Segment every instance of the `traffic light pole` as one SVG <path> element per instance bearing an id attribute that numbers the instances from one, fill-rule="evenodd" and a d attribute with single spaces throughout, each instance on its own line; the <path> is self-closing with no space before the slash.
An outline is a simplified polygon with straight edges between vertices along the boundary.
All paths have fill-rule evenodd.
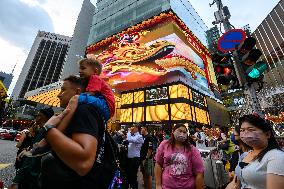
<path id="1" fill-rule="evenodd" d="M 241 63 L 236 52 L 233 53 L 234 61 L 234 68 L 240 85 L 244 86 L 244 93 L 248 95 L 250 99 L 249 100 L 251 101 L 252 111 L 259 114 L 259 115 L 264 116 L 258 99 L 257 97 L 256 90 L 254 86 L 255 85 L 248 85 L 245 74 L 242 68 L 241 67 Z M 219 17 L 222 20 L 215 20 L 218 22 L 223 24 L 225 31 L 226 32 L 232 29 L 232 26 L 229 21 L 229 18 L 225 18 L 227 17 L 223 14 L 223 7 L 222 0 L 215 0 L 213 1 L 217 4 Z"/>

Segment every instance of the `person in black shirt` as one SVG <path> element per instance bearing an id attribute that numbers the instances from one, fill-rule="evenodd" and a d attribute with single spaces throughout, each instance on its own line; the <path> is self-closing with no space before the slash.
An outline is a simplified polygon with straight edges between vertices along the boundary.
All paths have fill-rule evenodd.
<path id="1" fill-rule="evenodd" d="M 141 129 L 141 134 L 143 135 L 144 141 L 143 145 L 142 145 L 140 153 L 141 163 L 141 171 L 143 175 L 144 184 L 144 188 L 147 189 L 151 189 L 152 187 L 152 179 L 154 167 L 153 164 L 153 146 L 154 140 L 150 134 L 149 134 L 146 126 L 142 126 Z"/>
<path id="2" fill-rule="evenodd" d="M 45 131 L 43 135 L 51 147 L 53 154 L 42 158 L 42 166 L 41 181 L 42 189 L 53 188 L 66 188 L 70 189 L 89 188 L 108 188 L 105 186 L 101 186 L 99 181 L 95 180 L 98 174 L 96 170 L 97 162 L 100 158 L 97 154 L 97 150 L 102 143 L 101 136 L 103 136 L 104 130 L 104 125 L 102 117 L 98 113 L 95 107 L 87 104 L 79 104 L 77 108 L 74 109 L 74 105 L 76 101 L 73 96 L 78 95 L 85 90 L 85 83 L 81 78 L 74 76 L 70 76 L 65 79 L 58 97 L 60 100 L 60 106 L 64 108 L 69 107 L 63 113 L 48 120 L 44 127 Z M 62 128 L 61 122 L 64 121 L 64 117 L 70 116 L 73 109 L 75 111 L 72 118 L 69 124 L 66 124 L 66 128 Z M 57 129 L 58 125 L 60 125 L 60 129 Z"/>

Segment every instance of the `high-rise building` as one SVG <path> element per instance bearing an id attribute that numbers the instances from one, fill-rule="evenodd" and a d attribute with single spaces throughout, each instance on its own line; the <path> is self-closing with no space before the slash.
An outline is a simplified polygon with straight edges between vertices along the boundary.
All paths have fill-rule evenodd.
<path id="1" fill-rule="evenodd" d="M 35 39 L 33 44 L 20 75 L 12 94 L 13 99 L 23 98 L 26 92 L 55 82 L 59 80 L 60 76 L 67 53 L 70 45 L 71 39 L 70 37 L 56 34 L 42 31 L 39 31 Z"/>
<path id="2" fill-rule="evenodd" d="M 188 0 L 98 0 L 96 5 L 97 9 L 94 15 L 89 38 L 88 44 L 92 44 L 121 31 L 131 26 L 141 22 L 147 19 L 166 11 L 171 10 L 180 18 L 199 40 L 207 47 L 206 35 L 205 33 L 208 29 L 204 22 L 195 10 L 191 4 Z"/>
<path id="3" fill-rule="evenodd" d="M 245 31 L 247 37 L 251 37 L 251 29 L 249 24 L 247 24 L 241 28 Z"/>
<path id="4" fill-rule="evenodd" d="M 220 36 L 220 33 L 218 28 L 215 24 L 215 26 L 206 31 L 206 35 L 208 44 L 208 50 L 212 53 L 216 53 L 218 50 L 218 40 Z"/>
<path id="5" fill-rule="evenodd" d="M 253 37 L 255 37 L 257 41 L 257 48 L 263 52 L 263 60 L 268 62 L 269 67 L 269 71 L 265 75 L 264 81 L 268 86 L 275 87 L 279 86 L 284 85 L 284 0 L 280 0 L 279 2 L 262 22 L 253 33 Z"/>
<path id="6" fill-rule="evenodd" d="M 85 55 L 85 49 L 87 45 L 89 33 L 90 33 L 90 29 L 95 9 L 95 6 L 89 1 L 91 0 L 84 0 L 82 6 L 81 10 L 78 17 L 74 31 L 70 47 L 68 51 L 68 54 L 63 69 L 61 76 L 62 79 L 72 74 L 78 74 L 78 66 L 76 63 L 79 59 Z"/>
<path id="7" fill-rule="evenodd" d="M 2 82 L 7 90 L 8 90 L 9 87 L 11 83 L 13 78 L 13 74 L 12 73 L 8 74 L 0 71 L 0 81 L 2 81 Z"/>

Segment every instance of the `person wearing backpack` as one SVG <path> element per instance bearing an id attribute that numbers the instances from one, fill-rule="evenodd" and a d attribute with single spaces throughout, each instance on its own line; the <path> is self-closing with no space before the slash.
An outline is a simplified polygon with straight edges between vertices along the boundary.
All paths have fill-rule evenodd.
<path id="1" fill-rule="evenodd" d="M 64 81 L 58 96 L 61 107 L 66 108 L 64 112 L 57 116 L 54 116 L 47 121 L 42 130 L 42 135 L 51 147 L 52 153 L 42 158 L 41 183 L 41 189 L 47 189 L 51 188 L 56 189 L 68 188 L 69 189 L 106 188 L 110 185 L 113 178 L 116 166 L 112 159 L 111 162 L 106 162 L 108 155 L 112 153 L 111 146 L 106 143 L 106 139 L 110 140 L 105 130 L 105 123 L 102 116 L 98 112 L 95 106 L 87 104 L 77 104 L 77 100 L 72 98 L 85 90 L 85 82 L 82 78 L 75 76 L 68 76 Z M 69 120 L 71 114 L 72 116 L 71 121 L 63 129 L 61 124 L 67 116 Z M 59 131 L 58 126 L 61 126 Z"/>

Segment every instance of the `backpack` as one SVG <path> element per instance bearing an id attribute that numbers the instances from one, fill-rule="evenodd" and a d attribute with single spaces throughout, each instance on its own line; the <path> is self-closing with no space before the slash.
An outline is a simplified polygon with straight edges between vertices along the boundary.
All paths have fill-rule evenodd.
<path id="1" fill-rule="evenodd" d="M 99 146 L 98 145 L 96 161 L 94 165 L 95 167 L 95 177 L 94 175 L 95 180 L 94 182 L 98 183 L 98 188 L 103 188 L 107 189 L 113 182 L 114 177 L 118 175 L 117 173 L 119 169 L 118 160 L 118 155 L 119 151 L 118 146 L 109 133 L 105 128 L 104 133 L 102 138 L 101 136 L 101 142 Z"/>

